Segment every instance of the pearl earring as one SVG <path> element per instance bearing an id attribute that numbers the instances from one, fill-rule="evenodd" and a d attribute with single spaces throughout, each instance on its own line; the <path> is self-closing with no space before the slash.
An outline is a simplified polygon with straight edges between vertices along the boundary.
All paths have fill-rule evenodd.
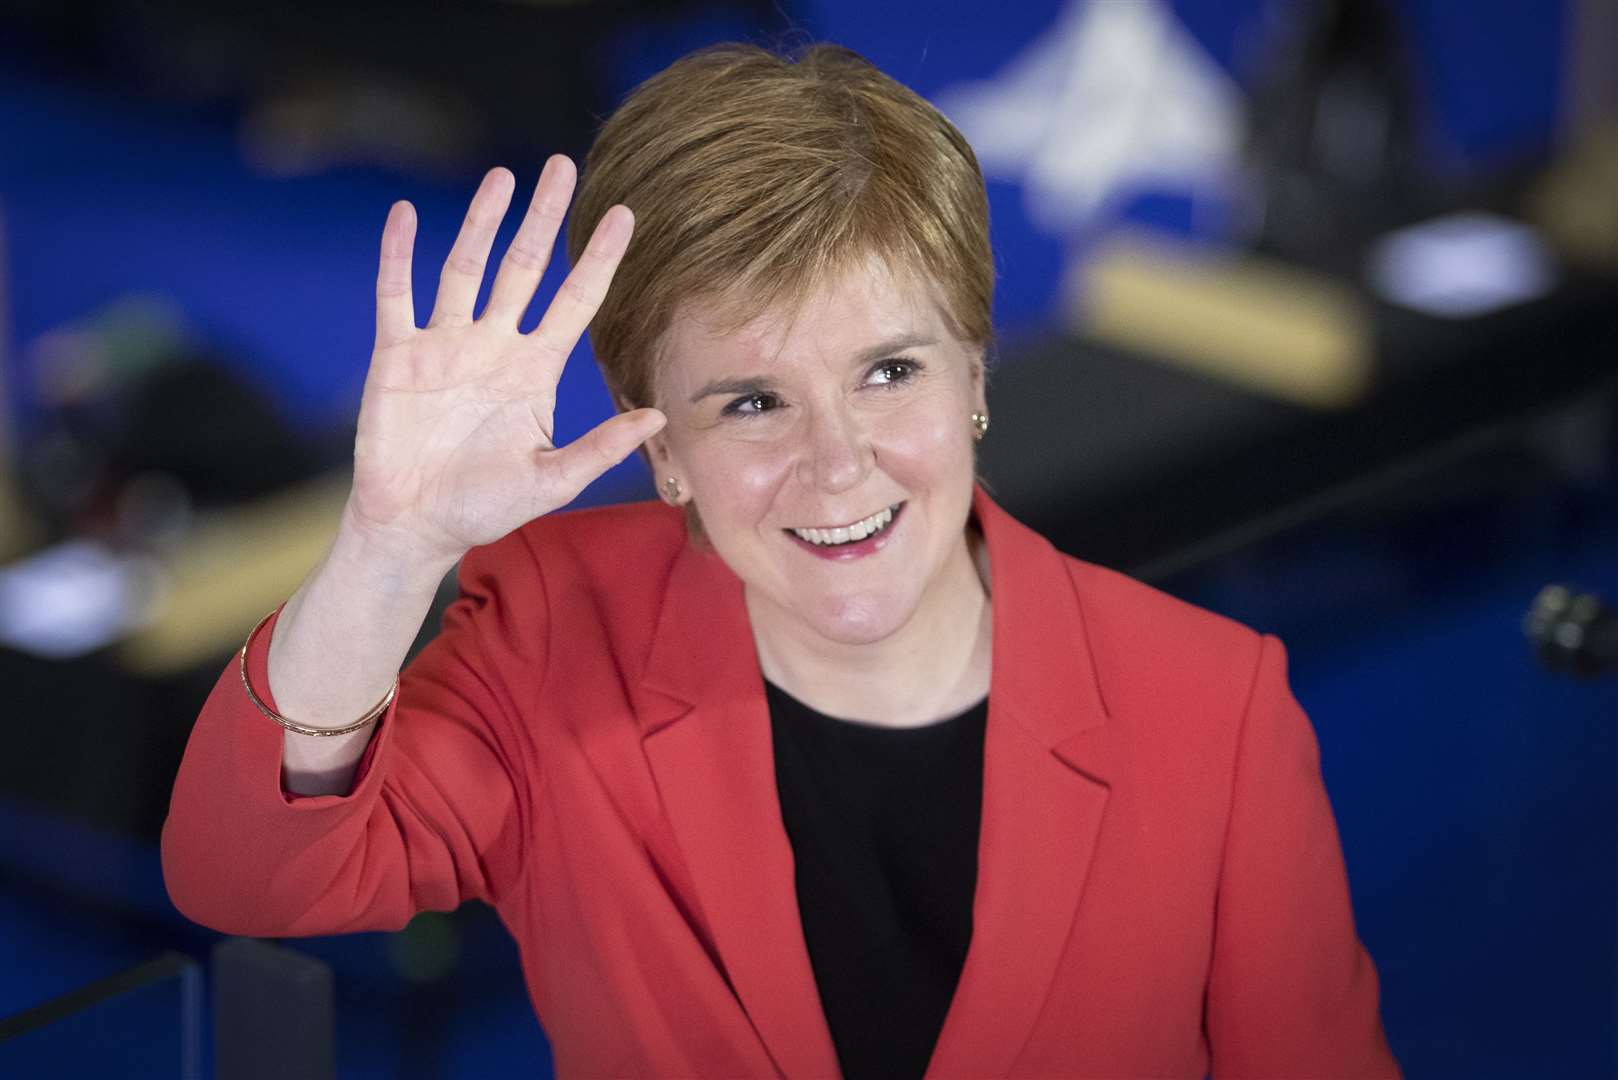
<path id="1" fill-rule="evenodd" d="M 974 439 L 980 441 L 986 435 L 989 425 L 989 418 L 985 413 L 973 412 L 970 418 L 975 430 Z"/>
<path id="2" fill-rule="evenodd" d="M 682 486 L 676 477 L 668 476 L 663 484 L 666 500 L 672 505 L 677 505 L 683 494 Z"/>

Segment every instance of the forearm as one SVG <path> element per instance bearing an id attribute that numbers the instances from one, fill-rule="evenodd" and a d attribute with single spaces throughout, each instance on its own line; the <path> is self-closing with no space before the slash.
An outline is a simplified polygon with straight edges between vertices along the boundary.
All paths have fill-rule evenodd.
<path id="1" fill-rule="evenodd" d="M 202 707 L 178 771 L 161 845 L 165 881 L 176 906 L 192 920 L 228 933 L 279 937 L 399 928 L 418 910 L 449 910 L 467 898 L 489 899 L 496 889 L 484 871 L 510 874 L 520 861 L 503 853 L 517 797 L 513 769 L 495 729 L 507 720 L 502 679 L 483 659 L 482 640 L 502 611 L 495 578 L 515 578 L 518 596 L 544 596 L 532 572 L 520 561 L 500 575 L 486 562 L 470 573 L 465 595 L 450 608 L 443 630 L 413 663 L 413 677 L 380 726 L 366 729 L 353 752 L 363 757 L 364 739 L 374 740 L 375 762 L 367 774 L 340 792 L 288 799 L 310 784 L 285 784 L 287 732 L 259 714 L 243 691 L 236 663 L 228 665 Z M 269 623 L 246 654 L 249 681 L 263 695 L 312 680 L 344 684 L 362 713 L 385 693 L 428 604 L 427 586 L 407 587 L 413 576 L 400 576 L 398 590 L 374 587 L 380 596 L 352 595 L 364 578 L 338 572 L 350 555 L 338 542 L 301 588 L 303 629 L 282 639 L 279 617 Z M 274 684 L 268 667 L 274 642 L 325 654 L 286 683 Z M 329 606 L 375 623 L 371 631 L 344 623 L 353 642 L 315 635 Z M 268 702 L 296 721 L 312 719 L 292 712 L 334 695 L 311 693 L 302 705 Z M 525 655 L 544 656 L 543 639 L 525 644 Z M 342 737 L 300 738 L 296 744 L 338 742 Z M 384 662 L 368 652 L 392 641 Z M 530 617 L 525 623 L 538 634 L 544 620 Z M 475 567 L 487 548 L 469 553 Z M 375 664 L 376 670 L 360 674 L 360 663 Z"/>
<path id="2" fill-rule="evenodd" d="M 385 696 L 422 624 L 448 564 L 382 550 L 364 540 L 345 520 L 327 553 L 287 603 L 275 625 L 268 652 L 268 683 L 278 713 L 307 727 L 328 728 L 347 726 Z M 345 794 L 376 725 L 370 725 L 350 734 L 319 737 L 283 732 L 283 765 L 286 789 L 299 795 Z"/>

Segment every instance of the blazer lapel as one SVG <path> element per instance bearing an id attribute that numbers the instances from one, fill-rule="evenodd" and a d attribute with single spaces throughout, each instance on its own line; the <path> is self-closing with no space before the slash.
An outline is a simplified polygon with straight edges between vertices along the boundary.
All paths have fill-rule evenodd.
<path id="1" fill-rule="evenodd" d="M 780 811 L 769 717 L 740 583 L 717 556 L 686 546 L 673 569 L 642 688 L 652 692 L 641 702 L 642 742 L 671 825 L 690 872 L 729 983 L 781 1074 L 788 1077 L 838 1076 L 838 1064 L 809 959 L 796 898 L 793 855 Z"/>
<path id="2" fill-rule="evenodd" d="M 994 621 L 993 664 L 985 744 L 984 787 L 973 934 L 961 976 L 927 1072 L 927 1078 L 1007 1076 L 1033 1028 L 1067 944 L 1108 797 L 1105 710 L 1088 645 L 1079 598 L 1062 556 L 1045 540 L 1010 517 L 978 489 L 973 505 L 988 546 Z"/>

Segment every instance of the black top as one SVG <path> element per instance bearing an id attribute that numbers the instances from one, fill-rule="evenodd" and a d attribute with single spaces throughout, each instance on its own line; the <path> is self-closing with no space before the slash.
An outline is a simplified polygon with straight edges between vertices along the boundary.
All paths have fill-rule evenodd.
<path id="1" fill-rule="evenodd" d="M 926 1069 L 962 969 L 971 934 L 981 808 L 987 699 L 959 716 L 918 728 L 896 729 L 827 717 L 766 682 L 781 808 L 796 862 L 796 890 L 807 947 L 844 1078 L 920 1078 Z"/>

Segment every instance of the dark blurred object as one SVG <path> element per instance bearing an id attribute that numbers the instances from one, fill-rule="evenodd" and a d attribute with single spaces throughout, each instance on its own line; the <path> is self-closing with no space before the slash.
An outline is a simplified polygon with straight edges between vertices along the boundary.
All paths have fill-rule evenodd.
<path id="1" fill-rule="evenodd" d="M 1424 314 L 1354 289 L 1366 312 L 1369 377 L 1363 393 L 1327 409 L 1256 390 L 1259 380 L 1244 383 L 1158 355 L 1076 334 L 1024 345 L 996 370 L 989 396 L 997 423 L 980 450 L 982 469 L 1006 507 L 1069 553 L 1154 581 L 1328 510 L 1367 499 L 1387 480 L 1419 475 L 1437 464 L 1511 442 L 1549 413 L 1583 402 L 1605 417 L 1618 411 L 1617 281 L 1576 273 L 1567 275 L 1544 297 L 1458 320 Z M 1227 314 L 1175 309 L 1165 290 L 1154 314 L 1166 323 Z M 1248 334 L 1260 342 L 1276 336 L 1245 308 Z M 1546 475 L 1561 466 L 1545 462 Z"/>
<path id="2" fill-rule="evenodd" d="M 1542 589 L 1525 617 L 1523 627 L 1541 663 L 1551 671 L 1588 678 L 1618 673 L 1618 615 L 1593 593 L 1576 592 L 1567 585 L 1551 584 Z"/>
<path id="3" fill-rule="evenodd" d="M 167 952 L 141 965 L 96 981 L 0 1020 L 0 1074 L 10 1077 L 166 1076 L 189 1080 L 200 1078 L 201 989 L 202 973 L 197 963 L 177 952 Z"/>
<path id="4" fill-rule="evenodd" d="M 301 1080 L 332 1080 L 336 1077 L 334 976 L 331 967 L 319 959 L 268 942 L 236 937 L 215 945 L 211 956 L 216 1080 L 280 1080 L 291 1077 Z"/>
<path id="5" fill-rule="evenodd" d="M 259 173 L 279 177 L 310 175 L 345 165 L 369 165 L 426 175 L 446 175 L 478 167 L 489 136 L 488 126 L 472 101 L 459 92 L 437 91 L 388 74 L 316 75 L 281 88 L 252 104 L 241 125 L 238 142 L 245 158 Z M 578 132 L 567 132 L 563 145 L 578 137 Z"/>
<path id="6" fill-rule="evenodd" d="M 19 721 L 9 753 L 0 756 L 0 792 L 55 810 L 70 820 L 154 837 L 166 811 L 167 792 L 196 708 L 239 638 L 235 623 L 209 609 L 197 614 L 187 604 L 186 554 L 228 514 L 319 474 L 332 453 L 297 438 L 258 391 L 240 379 L 225 358 L 197 342 L 178 315 L 160 300 L 131 298 L 34 339 L 21 365 L 43 414 L 21 445 L 17 466 L 24 503 L 48 546 L 7 565 L 0 577 L 0 683 L 6 687 L 4 714 Z M 148 634 L 175 621 L 196 628 L 170 654 L 193 663 L 133 665 L 114 651 L 118 642 L 145 625 Z M 235 564 L 274 564 L 280 535 L 260 521 L 252 533 L 230 544 Z M 269 609 L 250 588 L 239 585 L 221 597 Z M 320 535 L 304 545 L 318 551 Z"/>
<path id="7" fill-rule="evenodd" d="M 238 378 L 233 364 L 191 339 L 178 318 L 159 302 L 136 297 L 114 304 L 80 323 L 47 333 L 34 342 L 24 359 L 45 417 L 23 444 L 18 465 L 25 496 L 53 539 L 91 536 L 126 545 L 146 545 L 184 531 L 192 510 L 235 505 L 317 474 L 324 456 L 297 438 L 261 393 Z"/>
<path id="8" fill-rule="evenodd" d="M 1255 81 L 1246 158 L 1252 181 L 1248 226 L 1256 249 L 1319 267 L 1348 268 L 1372 234 L 1416 217 L 1424 200 L 1416 91 L 1410 58 L 1398 21 L 1381 0 L 1318 0 L 1271 6 L 1272 21 L 1279 27 L 1265 48 L 1265 61 Z"/>
<path id="9" fill-rule="evenodd" d="M 134 5 L 111 0 L 0 0 L 0 28 L 27 35 L 31 60 L 45 56 L 146 96 L 242 112 L 244 149 L 249 159 L 274 176 L 307 172 L 337 164 L 364 164 L 441 174 L 480 170 L 493 159 L 526 169 L 554 150 L 580 156 L 614 101 L 610 45 L 628 22 L 653 23 L 724 9 L 766 33 L 785 29 L 790 19 L 780 4 L 758 0 L 735 0 L 717 5 L 687 0 L 554 0 L 525 3 L 486 0 L 449 4 L 412 0 L 289 0 L 279 3 L 216 4 L 201 0 L 154 0 Z"/>
<path id="10" fill-rule="evenodd" d="M 219 655 L 212 671 L 201 669 L 161 678 L 136 677 L 109 659 L 104 652 L 76 659 L 48 660 L 0 646 L 0 685 L 6 686 L 1 713 L 12 722 L 7 753 L 0 755 L 0 794 L 49 811 L 67 820 L 122 834 L 155 840 L 168 810 L 169 791 L 198 707 L 214 684 L 227 656 Z"/>

